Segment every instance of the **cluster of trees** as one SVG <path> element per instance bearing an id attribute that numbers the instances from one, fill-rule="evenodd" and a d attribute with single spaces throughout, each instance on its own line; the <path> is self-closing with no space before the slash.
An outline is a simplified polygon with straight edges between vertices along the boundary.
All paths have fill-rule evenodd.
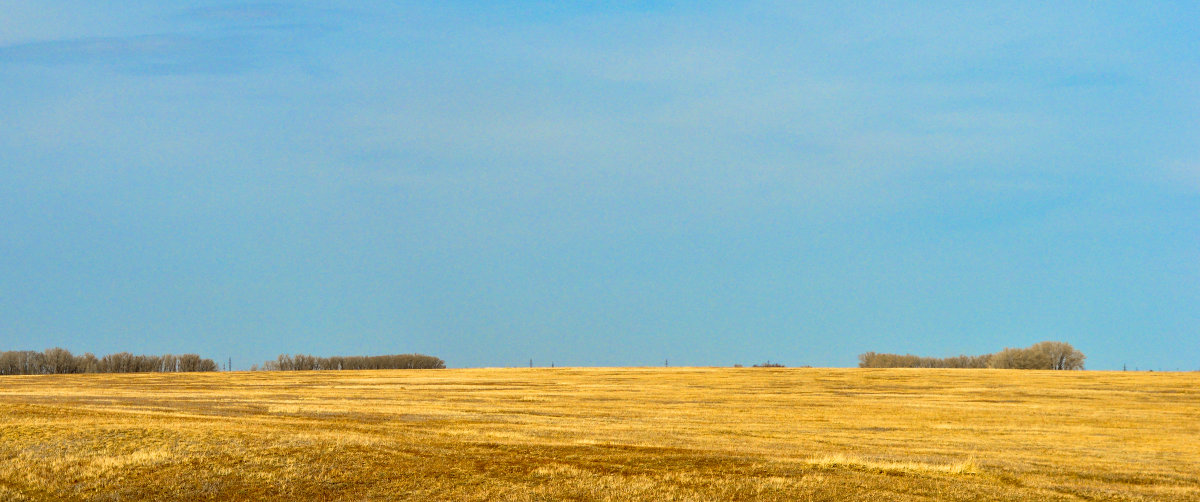
<path id="1" fill-rule="evenodd" d="M 1086 356 L 1066 342 L 1045 341 L 1026 348 L 1007 348 L 993 355 L 990 363 L 992 368 L 1009 369 L 1039 369 L 1062 370 L 1083 370 Z"/>
<path id="2" fill-rule="evenodd" d="M 859 355 L 859 368 L 965 368 L 1029 369 L 1068 370 L 1083 370 L 1086 356 L 1066 342 L 1044 341 L 1025 348 L 1006 348 L 998 353 L 973 356 L 962 355 L 946 358 L 923 357 L 909 354 L 904 355 L 869 352 Z"/>
<path id="3" fill-rule="evenodd" d="M 282 371 L 305 370 L 352 370 L 375 369 L 445 369 L 445 364 L 442 359 L 428 355 L 416 354 L 383 355 L 377 356 L 337 356 L 325 358 L 302 354 L 290 355 L 279 355 L 275 361 L 266 361 L 260 369 L 256 364 L 250 370 Z"/>
<path id="4" fill-rule="evenodd" d="M 125 352 L 111 354 L 98 358 L 92 352 L 76 356 L 66 349 L 52 348 L 41 352 L 33 351 L 8 351 L 0 352 L 0 375 L 27 375 L 50 374 L 160 372 L 182 372 L 217 371 L 218 367 L 214 360 L 202 358 L 196 354 L 171 355 L 135 355 Z"/>
<path id="5" fill-rule="evenodd" d="M 943 358 L 917 356 L 910 354 L 895 354 L 869 352 L 859 355 L 859 367 L 864 368 L 988 368 L 993 354 L 974 356 L 961 355 L 953 357 Z"/>

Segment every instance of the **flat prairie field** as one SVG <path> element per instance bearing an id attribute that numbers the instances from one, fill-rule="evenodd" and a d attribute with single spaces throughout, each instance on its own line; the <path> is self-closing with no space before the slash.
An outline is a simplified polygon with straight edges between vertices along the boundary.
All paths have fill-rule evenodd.
<path id="1" fill-rule="evenodd" d="M 12 376 L 0 376 L 0 500 L 1079 500 L 1200 500 L 1200 373 L 1072 372 L 999 370 L 686 368 L 497 369 Z"/>

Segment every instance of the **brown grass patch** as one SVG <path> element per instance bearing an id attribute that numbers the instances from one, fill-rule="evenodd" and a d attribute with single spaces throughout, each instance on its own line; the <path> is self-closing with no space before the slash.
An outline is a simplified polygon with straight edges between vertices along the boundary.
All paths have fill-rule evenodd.
<path id="1" fill-rule="evenodd" d="M 1200 373 L 1053 372 L 986 370 L 769 369 L 663 368 L 597 369 L 592 368 L 263 373 L 72 375 L 0 378 L 0 500 L 397 500 L 1200 500 Z"/>

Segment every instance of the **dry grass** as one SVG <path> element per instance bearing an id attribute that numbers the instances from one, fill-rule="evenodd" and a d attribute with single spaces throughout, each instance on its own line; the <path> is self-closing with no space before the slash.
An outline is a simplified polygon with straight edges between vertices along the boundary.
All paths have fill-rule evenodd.
<path id="1" fill-rule="evenodd" d="M 401 500 L 717 500 L 1200 500 L 1200 373 L 1049 372 L 990 370 L 738 369 L 673 368 L 669 369 L 498 369 L 410 371 L 20 376 L 0 378 L 0 500 Z"/>

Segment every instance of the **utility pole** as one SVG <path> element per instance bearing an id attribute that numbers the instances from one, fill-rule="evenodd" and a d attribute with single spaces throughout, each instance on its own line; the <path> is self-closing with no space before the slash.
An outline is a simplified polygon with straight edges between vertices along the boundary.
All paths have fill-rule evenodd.
<path id="1" fill-rule="evenodd" d="M 532 357 L 529 361 L 529 367 L 532 368 L 533 366 L 532 361 Z"/>

